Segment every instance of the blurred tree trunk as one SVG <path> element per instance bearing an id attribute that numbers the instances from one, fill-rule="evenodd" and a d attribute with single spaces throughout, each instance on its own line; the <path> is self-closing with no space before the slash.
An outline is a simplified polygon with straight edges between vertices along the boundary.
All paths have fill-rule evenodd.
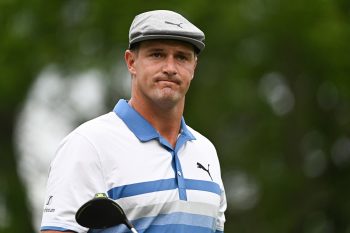
<path id="1" fill-rule="evenodd" d="M 12 109 L 1 109 L 0 120 L 2 123 L 0 134 L 1 150 L 0 181 L 0 208 L 4 210 L 3 212 L 4 216 L 0 216 L 0 232 L 8 233 L 9 232 L 13 233 L 34 232 L 30 215 L 31 211 L 29 207 L 25 189 L 21 180 L 18 174 L 18 170 L 16 164 L 15 146 L 13 134 L 14 130 L 16 115 L 16 109 L 21 104 L 20 102 L 10 108 Z M 2 101 L 7 101 L 3 99 Z"/>

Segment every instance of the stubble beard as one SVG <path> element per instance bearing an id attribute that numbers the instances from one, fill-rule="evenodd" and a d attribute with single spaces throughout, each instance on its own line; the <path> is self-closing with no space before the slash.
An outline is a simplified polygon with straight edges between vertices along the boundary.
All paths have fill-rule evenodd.
<path id="1" fill-rule="evenodd" d="M 182 103 L 184 99 L 184 95 L 181 94 L 178 90 L 174 90 L 170 87 L 162 87 L 162 88 L 154 90 L 154 101 L 158 103 L 156 104 L 163 109 L 166 110 L 166 109 L 170 109 L 175 107 L 180 103 Z"/>

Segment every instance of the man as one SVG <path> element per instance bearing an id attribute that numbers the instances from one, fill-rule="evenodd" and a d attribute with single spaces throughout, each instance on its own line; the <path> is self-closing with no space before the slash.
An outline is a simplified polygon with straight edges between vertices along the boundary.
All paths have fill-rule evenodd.
<path id="1" fill-rule="evenodd" d="M 41 230 L 46 233 L 53 232 L 85 232 L 89 230 L 77 224 L 74 216 L 79 207 L 87 201 L 93 198 L 96 193 L 105 193 L 120 204 L 139 232 L 153 233 L 157 232 L 196 233 L 223 232 L 225 218 L 226 200 L 220 172 L 220 167 L 215 148 L 210 141 L 187 125 L 184 120 L 183 115 L 186 94 L 193 78 L 197 62 L 197 56 L 204 48 L 204 33 L 182 16 L 174 12 L 161 10 L 146 12 L 135 17 L 129 32 L 129 48 L 125 53 L 125 60 L 132 79 L 131 97 L 129 101 L 120 100 L 112 112 L 92 120 L 80 126 L 65 138 L 57 150 L 55 158 L 52 162 L 49 177 Z M 97 232 L 127 232 L 120 225 Z"/>

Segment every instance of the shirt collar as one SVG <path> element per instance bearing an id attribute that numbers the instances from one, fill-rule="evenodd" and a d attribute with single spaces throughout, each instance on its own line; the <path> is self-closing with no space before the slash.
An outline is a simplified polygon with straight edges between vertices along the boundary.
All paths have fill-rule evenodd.
<path id="1" fill-rule="evenodd" d="M 153 139 L 160 139 L 161 136 L 159 134 L 153 126 L 134 109 L 128 104 L 126 100 L 120 99 L 116 105 L 113 110 L 123 121 L 139 140 L 144 142 L 149 141 Z M 196 139 L 193 134 L 189 131 L 188 127 L 187 127 L 183 117 L 181 119 L 181 129 L 180 131 L 182 136 L 187 140 L 194 140 Z"/>

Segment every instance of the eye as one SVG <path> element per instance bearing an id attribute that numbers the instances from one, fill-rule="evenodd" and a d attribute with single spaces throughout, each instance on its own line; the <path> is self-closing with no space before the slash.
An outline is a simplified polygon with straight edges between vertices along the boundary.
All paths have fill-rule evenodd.
<path id="1" fill-rule="evenodd" d="M 155 58 L 159 58 L 163 56 L 162 55 L 160 52 L 153 52 L 155 53 L 151 53 L 150 56 Z"/>
<path id="2" fill-rule="evenodd" d="M 180 53 L 176 55 L 176 59 L 182 62 L 186 62 L 191 60 L 191 58 L 192 58 L 190 54 Z"/>
<path id="3" fill-rule="evenodd" d="M 183 61 L 185 61 L 189 59 L 185 56 L 183 55 L 179 55 L 177 56 L 178 60 Z"/>

